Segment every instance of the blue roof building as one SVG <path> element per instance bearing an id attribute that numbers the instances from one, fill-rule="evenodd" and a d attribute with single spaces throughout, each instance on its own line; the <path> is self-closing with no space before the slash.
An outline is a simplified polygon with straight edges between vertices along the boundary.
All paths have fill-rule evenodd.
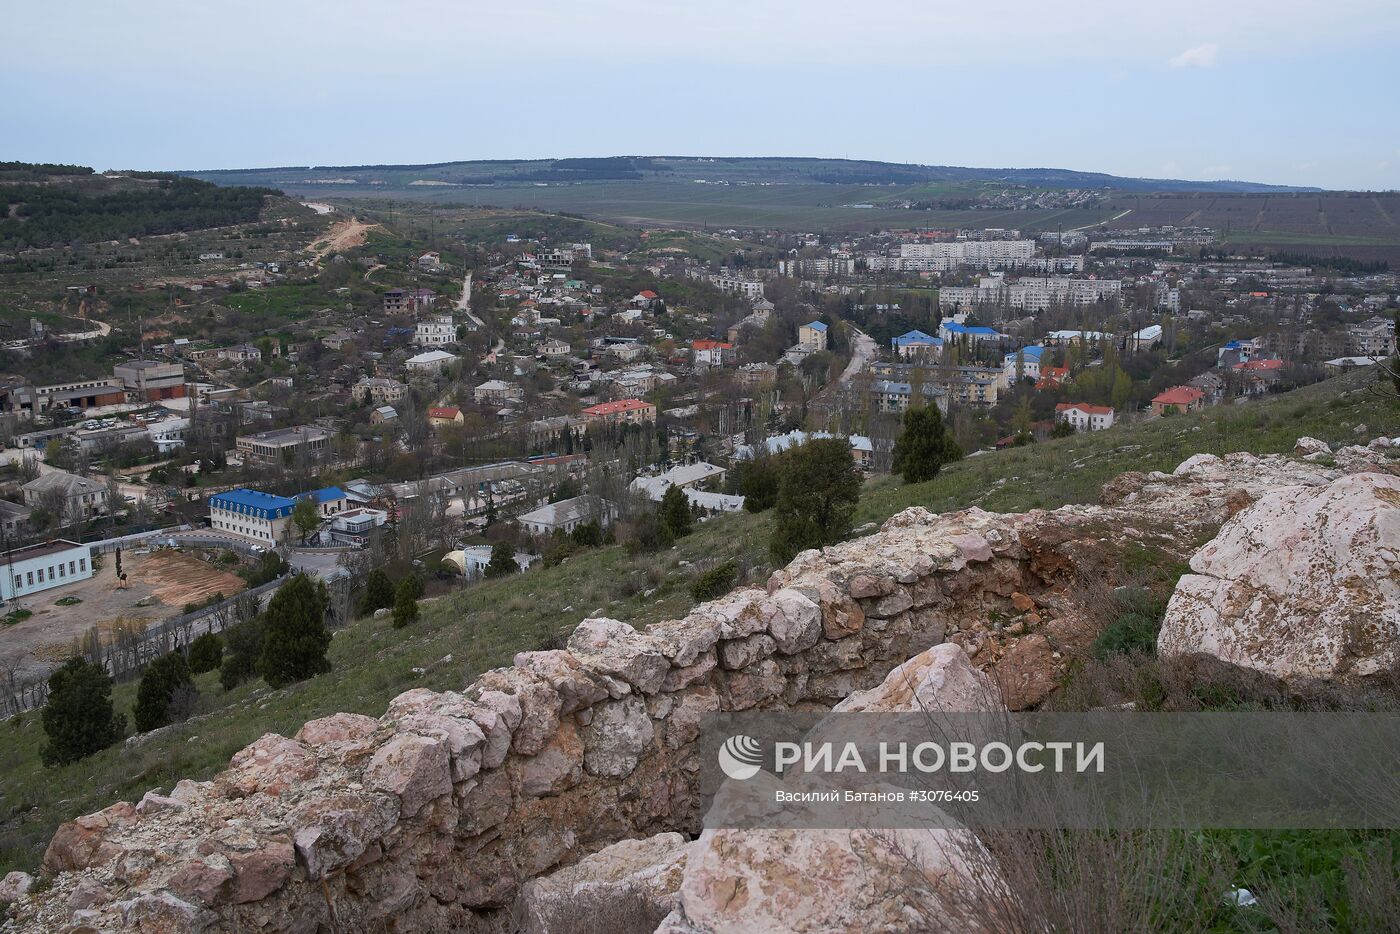
<path id="1" fill-rule="evenodd" d="M 996 340 L 1004 336 L 992 328 L 985 326 L 970 326 L 954 321 L 943 321 L 940 326 L 940 335 L 945 340 L 952 340 L 962 336 L 967 336 L 973 340 Z"/>
<path id="2" fill-rule="evenodd" d="M 295 499 L 301 499 L 310 498 L 315 499 L 318 504 L 323 504 L 336 501 L 341 500 L 346 498 L 346 493 L 338 487 L 327 487 L 298 495 Z"/>
<path id="3" fill-rule="evenodd" d="M 213 495 L 207 500 L 211 509 L 219 509 L 262 520 L 270 521 L 289 516 L 296 505 L 296 501 L 290 498 L 244 488 L 240 488 Z"/>
<path id="4" fill-rule="evenodd" d="M 823 332 L 827 331 L 828 327 L 826 324 L 819 321 L 813 321 L 804 326 L 817 331 Z"/>

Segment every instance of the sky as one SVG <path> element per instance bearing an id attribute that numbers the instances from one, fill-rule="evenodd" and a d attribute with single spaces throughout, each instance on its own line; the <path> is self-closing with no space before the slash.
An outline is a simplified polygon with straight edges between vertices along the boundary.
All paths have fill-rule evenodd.
<path id="1" fill-rule="evenodd" d="M 200 169 L 304 165 L 413 164 L 471 159 L 630 155 L 818 156 L 980 167 L 1056 167 L 1134 176 L 1253 181 L 1350 189 L 1400 189 L 1400 1 L 1380 0 L 1180 0 L 1166 5 L 1125 0 L 802 0 L 220 0 L 100 0 L 0 1 L 7 50 L 0 60 L 0 159 L 79 163 L 103 169 Z"/>

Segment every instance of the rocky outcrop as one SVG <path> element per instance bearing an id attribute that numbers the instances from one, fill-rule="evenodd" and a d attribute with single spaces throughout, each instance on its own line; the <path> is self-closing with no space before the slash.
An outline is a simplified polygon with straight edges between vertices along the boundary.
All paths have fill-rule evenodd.
<path id="1" fill-rule="evenodd" d="M 9 924 L 16 930 L 86 927 L 161 931 L 363 929 L 390 926 L 419 931 L 469 931 L 500 920 L 524 884 L 624 839 L 700 831 L 695 738 L 706 713 L 755 709 L 828 709 L 860 691 L 919 696 L 921 679 L 955 683 L 967 673 L 931 669 L 882 686 L 892 669 L 931 646 L 951 642 L 979 670 L 995 672 L 1013 709 L 1039 703 L 1098 632 L 1082 605 L 1084 583 L 1111 584 L 1126 543 L 1182 558 L 1229 517 L 1282 486 L 1327 487 L 1348 464 L 1374 464 L 1385 455 L 1359 447 L 1363 454 L 1336 452 L 1336 469 L 1283 457 L 1196 456 L 1171 473 L 1126 475 L 1104 490 L 1104 503 L 1002 516 L 975 508 L 941 515 L 908 508 L 868 537 L 800 555 L 762 588 L 746 588 L 640 632 L 616 620 L 585 619 L 562 650 L 520 653 L 513 666 L 487 672 L 460 692 L 408 691 L 378 719 L 339 715 L 308 723 L 292 738 L 266 735 L 235 756 L 229 769 L 208 782 L 184 782 L 135 806 L 124 802 L 62 826 L 46 855 L 47 884 L 17 898 Z M 802 844 L 813 859 L 845 860 L 857 845 L 849 841 Z M 753 851 L 754 866 L 780 851 Z"/>
<path id="2" fill-rule="evenodd" d="M 1191 574 L 1182 577 L 1169 603 L 1159 639 L 1159 651 L 1165 655 L 1203 653 L 1286 680 L 1360 678 L 1400 669 L 1400 478 L 1378 472 L 1343 476 L 1323 486 L 1293 486 L 1270 492 L 1226 523 L 1219 535 L 1190 559 Z"/>

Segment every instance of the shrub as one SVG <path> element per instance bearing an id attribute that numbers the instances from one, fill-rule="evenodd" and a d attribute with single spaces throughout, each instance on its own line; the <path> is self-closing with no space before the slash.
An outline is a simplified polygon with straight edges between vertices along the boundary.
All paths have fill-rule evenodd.
<path id="1" fill-rule="evenodd" d="M 189 667 L 193 674 L 201 674 L 219 668 L 222 662 L 223 654 L 223 642 L 217 634 L 210 632 L 206 632 L 193 640 L 190 646 L 188 658 Z"/>
<path id="2" fill-rule="evenodd" d="M 500 541 L 493 545 L 490 559 L 484 571 L 484 576 L 488 578 L 497 578 L 519 573 L 521 569 L 514 556 L 514 549 L 508 542 Z"/>
<path id="3" fill-rule="evenodd" d="M 360 611 L 362 615 L 368 615 L 379 609 L 392 607 L 395 599 L 395 590 L 392 582 L 384 570 L 377 568 L 369 573 L 365 580 L 365 587 L 360 603 Z"/>
<path id="4" fill-rule="evenodd" d="M 134 713 L 135 726 L 138 732 L 146 732 L 171 723 L 170 706 L 178 690 L 194 688 L 189 666 L 183 654 L 177 651 L 166 654 L 149 665 L 140 679 Z"/>
<path id="5" fill-rule="evenodd" d="M 1148 655 L 1155 654 L 1156 642 L 1166 605 L 1143 590 L 1136 588 L 1125 588 L 1114 596 L 1119 615 L 1098 635 L 1091 649 L 1096 657 L 1102 659 L 1114 654 L 1137 653 Z"/>
<path id="6" fill-rule="evenodd" d="M 76 656 L 52 673 L 49 679 L 49 694 L 41 715 L 42 725 L 48 741 L 41 751 L 41 759 L 46 766 L 64 765 L 77 761 L 105 748 L 120 739 L 125 734 L 126 720 L 124 715 L 114 714 L 111 699 L 111 680 L 103 668 Z"/>
<path id="7" fill-rule="evenodd" d="M 730 560 L 707 570 L 697 577 L 691 588 L 691 593 L 696 601 L 712 600 L 722 596 L 732 589 L 737 580 L 738 570 L 736 563 Z"/>
<path id="8" fill-rule="evenodd" d="M 603 544 L 603 532 L 598 519 L 593 519 L 576 527 L 570 535 L 573 543 L 582 547 L 597 547 Z"/>
<path id="9" fill-rule="evenodd" d="M 400 584 L 397 594 L 393 611 L 392 626 L 397 629 L 405 628 L 419 619 L 419 609 L 417 601 L 413 594 L 413 588 L 407 585 L 412 578 L 406 578 Z"/>
<path id="10" fill-rule="evenodd" d="M 424 594 L 424 586 L 422 580 L 415 575 L 410 573 L 400 580 L 395 592 L 395 601 L 397 601 L 399 595 L 406 588 L 414 600 L 418 600 L 422 598 Z"/>
<path id="11" fill-rule="evenodd" d="M 225 650 L 220 667 L 220 683 L 224 690 L 231 690 L 257 674 L 257 663 L 261 655 L 264 631 L 262 618 L 258 617 L 229 628 L 224 634 Z"/>

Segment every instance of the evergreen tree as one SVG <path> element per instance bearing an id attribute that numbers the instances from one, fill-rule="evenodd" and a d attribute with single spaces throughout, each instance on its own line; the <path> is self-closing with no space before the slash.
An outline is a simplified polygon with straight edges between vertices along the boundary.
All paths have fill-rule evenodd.
<path id="1" fill-rule="evenodd" d="M 146 732 L 171 723 L 170 709 L 177 692 L 193 690 L 193 681 L 187 661 L 181 652 L 175 651 L 158 658 L 147 667 L 140 680 L 136 701 L 133 711 L 136 731 Z"/>
<path id="2" fill-rule="evenodd" d="M 508 542 L 500 541 L 493 545 L 489 562 L 484 571 L 484 576 L 488 578 L 498 578 L 521 572 L 520 567 L 514 556 L 514 549 Z"/>
<path id="3" fill-rule="evenodd" d="M 421 579 L 415 574 L 410 573 L 401 579 L 395 591 L 395 601 L 400 592 L 407 590 L 415 601 L 421 599 L 424 594 L 424 585 Z"/>
<path id="4" fill-rule="evenodd" d="M 262 650 L 257 666 L 258 672 L 271 687 L 278 688 L 331 670 L 331 665 L 325 654 L 332 638 L 324 623 L 329 601 L 324 585 L 303 574 L 298 574 L 279 589 L 270 602 L 264 616 Z"/>
<path id="5" fill-rule="evenodd" d="M 843 439 L 814 439 L 783 454 L 779 461 L 779 490 L 776 506 L 776 519 L 770 543 L 770 552 L 777 563 L 786 564 L 800 551 L 824 546 L 841 540 L 849 531 L 861 488 L 861 478 L 853 463 L 849 443 Z"/>
<path id="6" fill-rule="evenodd" d="M 188 661 L 191 674 L 199 674 L 214 670 L 220 667 L 223 654 L 223 642 L 217 634 L 211 632 L 207 632 L 194 639 L 190 646 Z"/>
<path id="7" fill-rule="evenodd" d="M 603 542 L 603 532 L 601 525 L 596 518 L 575 527 L 570 537 L 574 543 L 582 547 L 599 547 Z"/>
<path id="8" fill-rule="evenodd" d="M 694 520 L 689 501 L 680 487 L 673 484 L 667 487 L 658 508 L 658 521 L 667 531 L 673 540 L 683 537 L 692 531 Z"/>
<path id="9" fill-rule="evenodd" d="M 738 470 L 738 492 L 745 497 L 745 508 L 747 512 L 758 513 L 773 507 L 777 500 L 779 481 L 778 471 L 774 459 L 770 457 L 764 456 L 740 463 Z"/>
<path id="10" fill-rule="evenodd" d="M 41 759 L 46 766 L 63 765 L 78 761 L 114 743 L 124 735 L 126 726 L 125 715 L 114 714 L 111 699 L 111 680 L 103 668 L 80 657 L 70 659 L 50 676 L 48 698 L 41 715 L 42 723 L 48 742 L 41 750 Z"/>
<path id="11" fill-rule="evenodd" d="M 392 622 L 393 627 L 397 629 L 405 627 L 417 621 L 419 617 L 419 609 L 416 596 L 410 582 L 417 579 L 412 577 L 408 577 L 401 581 L 396 594 Z"/>
<path id="12" fill-rule="evenodd" d="M 384 570 L 377 568 L 369 573 L 365 580 L 365 589 L 361 599 L 360 610 L 362 614 L 370 614 L 379 609 L 392 607 L 395 599 L 395 589 L 392 582 Z"/>
<path id="13" fill-rule="evenodd" d="M 905 483 L 923 482 L 934 478 L 944 464 L 958 459 L 963 455 L 944 424 L 941 413 L 937 406 L 932 404 L 908 409 L 904 416 L 904 427 L 893 448 L 892 469 L 902 475 Z"/>
<path id="14" fill-rule="evenodd" d="M 231 627 L 224 632 L 225 650 L 220 668 L 220 683 L 225 691 L 231 690 L 257 674 L 257 665 L 262 652 L 264 622 L 262 617 L 255 618 Z"/>

